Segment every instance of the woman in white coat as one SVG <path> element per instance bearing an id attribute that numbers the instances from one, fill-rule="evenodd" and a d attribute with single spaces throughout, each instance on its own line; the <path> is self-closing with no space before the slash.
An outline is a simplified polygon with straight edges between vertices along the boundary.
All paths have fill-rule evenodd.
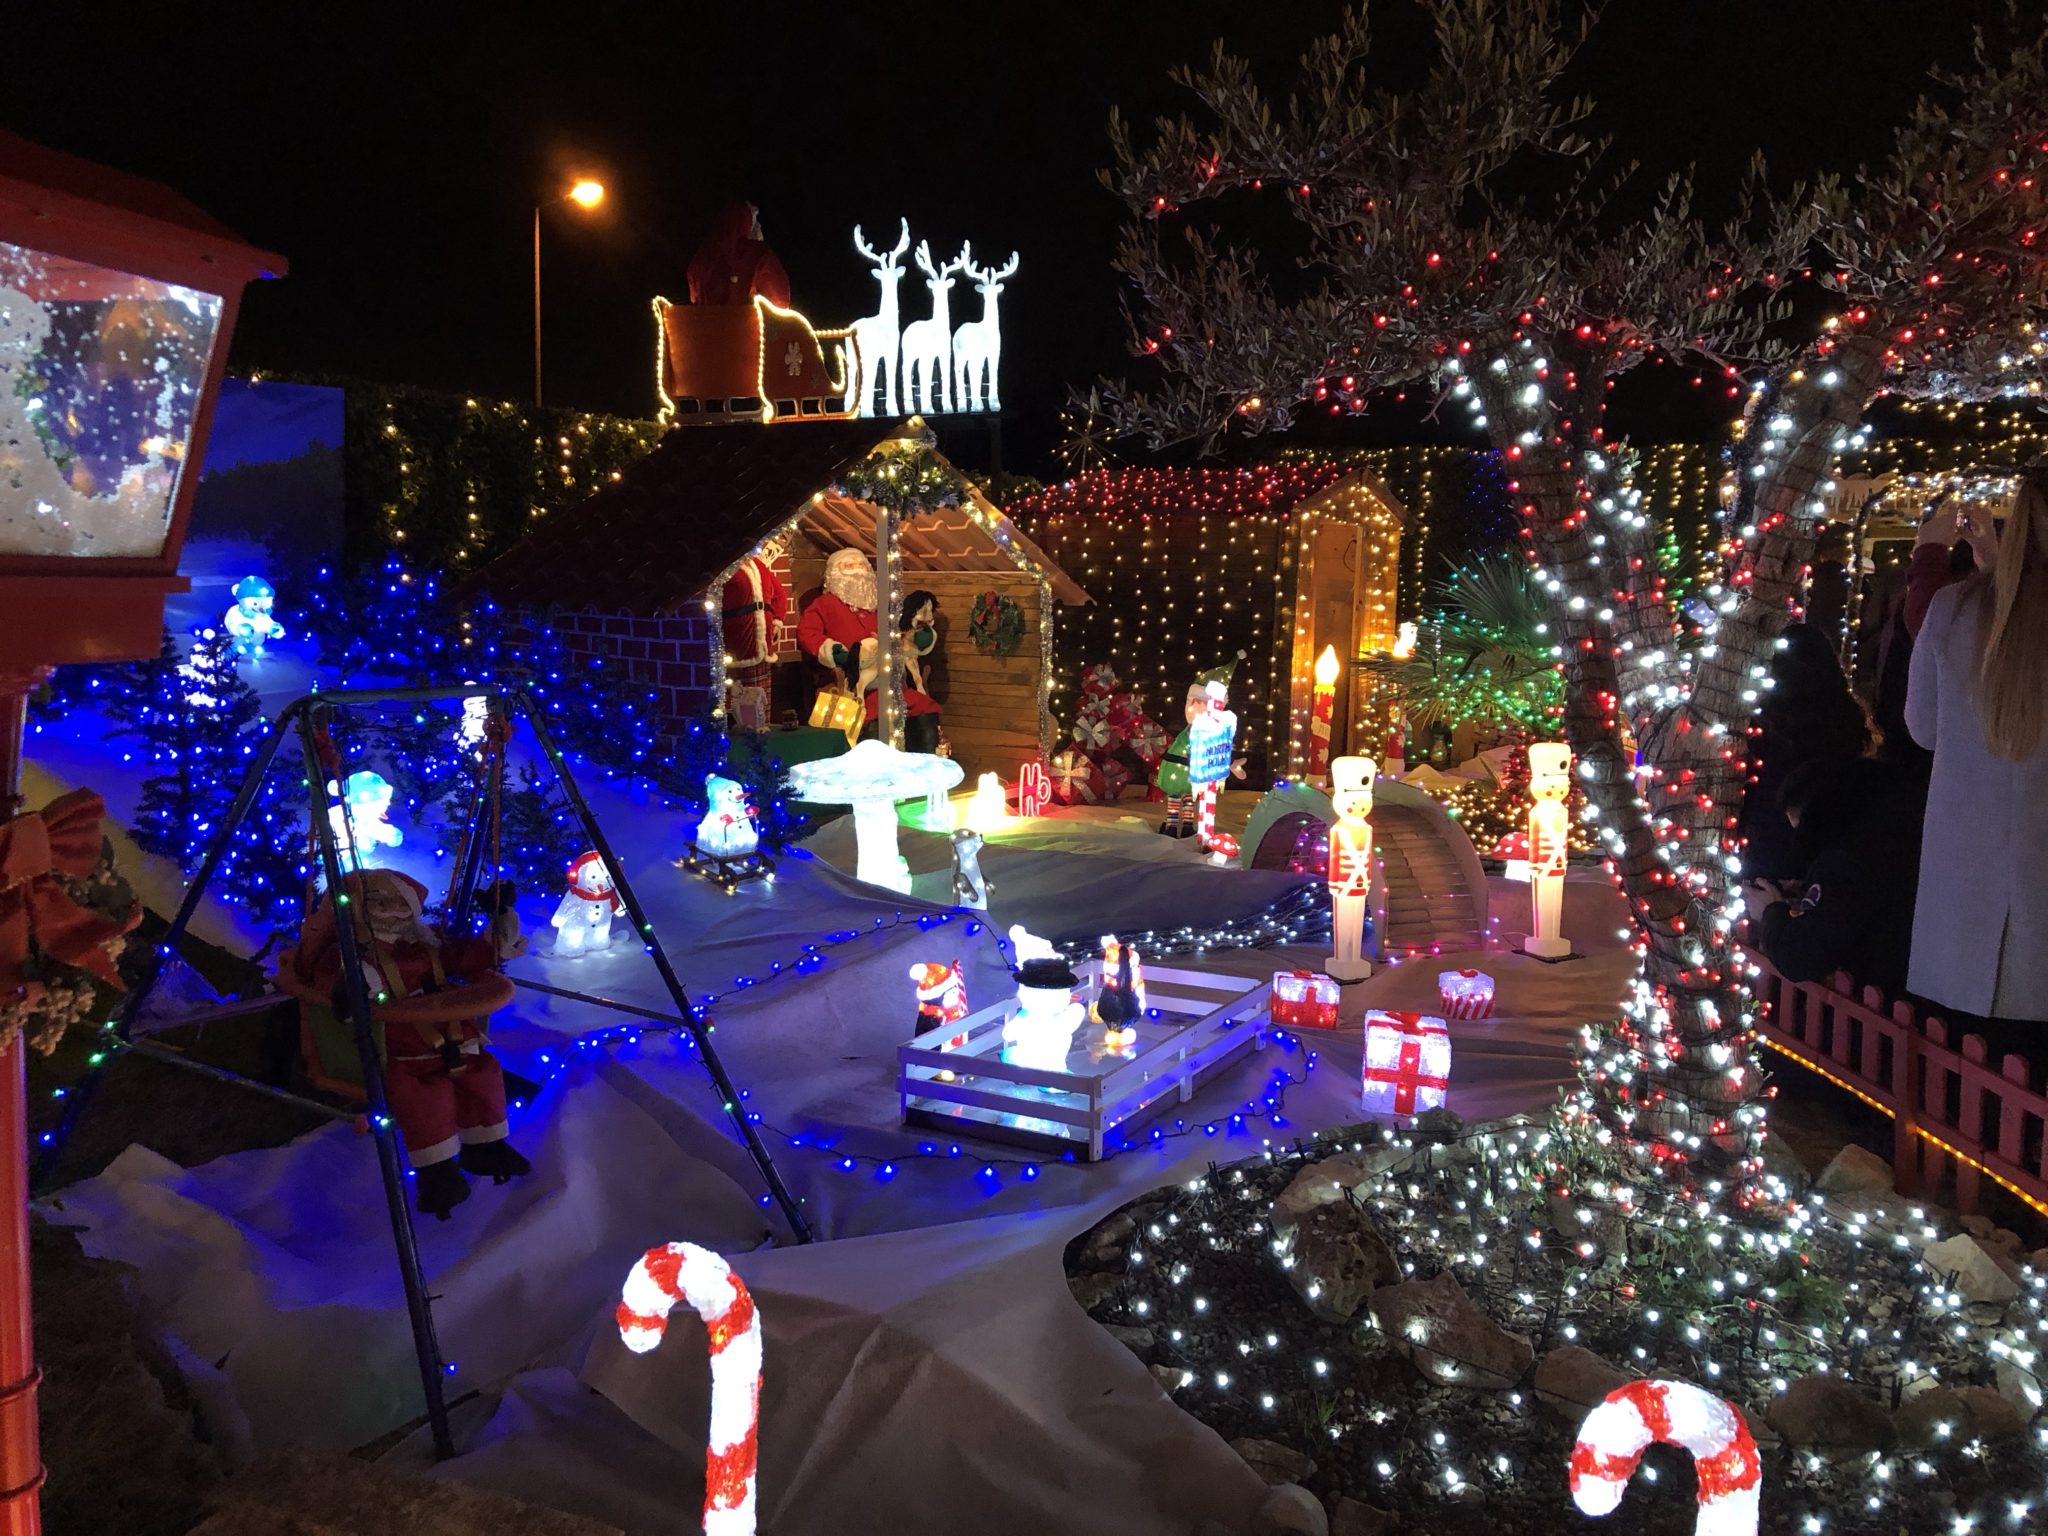
<path id="1" fill-rule="evenodd" d="M 1925 819 L 1908 986 L 1964 1030 L 1984 1035 L 1995 1062 L 2004 1052 L 2023 1052 L 2038 1066 L 2048 1063 L 2048 467 L 2025 471 L 1991 569 L 1944 589 L 1933 599 L 1913 653 L 1905 715 L 1912 737 L 1935 755 Z"/>

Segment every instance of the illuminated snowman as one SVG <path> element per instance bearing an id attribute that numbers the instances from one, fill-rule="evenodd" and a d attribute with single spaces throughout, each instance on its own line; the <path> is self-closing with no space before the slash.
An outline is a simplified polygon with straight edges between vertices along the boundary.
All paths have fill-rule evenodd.
<path id="1" fill-rule="evenodd" d="M 1080 979 L 1048 943 L 1017 925 L 1009 930 L 1016 956 L 1017 1004 L 1002 1031 L 1003 1059 L 1011 1064 L 1048 1072 L 1065 1072 L 1074 1032 L 1086 1017 L 1086 1007 L 1074 996 Z"/>
<path id="2" fill-rule="evenodd" d="M 759 845 L 758 833 L 747 805 L 744 787 L 736 781 L 716 774 L 706 777 L 707 811 L 696 832 L 695 845 L 700 853 L 719 858 L 741 858 L 755 853 Z"/>
<path id="3" fill-rule="evenodd" d="M 236 654 L 240 656 L 261 656 L 267 643 L 284 635 L 284 627 L 272 616 L 275 594 L 273 586 L 261 576 L 251 575 L 236 583 L 231 590 L 236 601 L 223 616 L 223 627 L 231 639 Z"/>
<path id="4" fill-rule="evenodd" d="M 556 936 L 553 954 L 564 957 L 576 957 L 609 947 L 613 915 L 623 907 L 601 854 L 593 850 L 582 853 L 567 871 L 568 887 L 551 920 Z"/>
<path id="5" fill-rule="evenodd" d="M 395 796 L 392 786 L 376 771 L 364 770 L 349 775 L 339 788 L 330 780 L 329 794 L 339 794 L 343 803 L 329 810 L 330 825 L 343 861 L 355 868 L 372 849 L 401 846 L 402 832 L 387 820 Z"/>

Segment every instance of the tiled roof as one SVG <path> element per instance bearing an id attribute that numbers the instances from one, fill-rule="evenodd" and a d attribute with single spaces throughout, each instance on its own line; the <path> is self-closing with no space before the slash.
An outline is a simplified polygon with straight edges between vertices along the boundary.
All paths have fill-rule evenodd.
<path id="1" fill-rule="evenodd" d="M 651 451 L 583 504 L 553 514 L 477 575 L 473 583 L 505 606 L 670 615 L 701 596 L 716 577 L 884 441 L 901 434 L 901 424 L 886 419 L 674 428 Z"/>

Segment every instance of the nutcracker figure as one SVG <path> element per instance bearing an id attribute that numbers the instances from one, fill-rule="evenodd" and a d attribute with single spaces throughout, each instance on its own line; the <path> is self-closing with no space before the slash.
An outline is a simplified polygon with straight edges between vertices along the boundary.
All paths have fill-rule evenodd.
<path id="1" fill-rule="evenodd" d="M 1569 825 L 1567 805 L 1571 751 L 1564 743 L 1545 743 L 1529 746 L 1530 791 L 1535 800 L 1529 812 L 1528 845 L 1533 912 L 1532 929 L 1524 943 L 1524 951 L 1539 958 L 1556 959 L 1571 955 L 1571 943 L 1561 935 L 1561 914 Z"/>
<path id="2" fill-rule="evenodd" d="M 779 645 L 779 626 L 788 614 L 788 594 L 772 566 L 782 553 L 782 541 L 773 538 L 737 566 L 721 588 L 722 632 L 732 723 L 741 730 L 766 729 L 771 666 Z"/>
<path id="3" fill-rule="evenodd" d="M 1353 982 L 1370 978 L 1374 968 L 1364 954 L 1364 934 L 1371 887 L 1373 836 L 1371 817 L 1376 766 L 1370 758 L 1343 755 L 1331 761 L 1332 801 L 1339 818 L 1329 831 L 1328 888 L 1332 897 L 1334 954 L 1327 958 L 1324 972 L 1338 982 Z"/>

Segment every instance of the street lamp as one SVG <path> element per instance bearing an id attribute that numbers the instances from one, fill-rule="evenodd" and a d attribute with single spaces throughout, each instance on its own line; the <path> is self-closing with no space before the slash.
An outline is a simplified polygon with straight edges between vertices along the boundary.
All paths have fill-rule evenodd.
<path id="1" fill-rule="evenodd" d="M 539 407 L 543 401 L 542 378 L 541 227 L 541 209 L 567 201 L 588 212 L 602 203 L 606 194 L 604 186 L 595 179 L 578 179 L 564 194 L 535 206 L 533 220 L 533 317 L 534 403 Z"/>
<path id="2" fill-rule="evenodd" d="M 251 279 L 282 274 L 285 262 L 248 246 L 170 189 L 0 133 L 0 615 L 0 839 L 20 808 L 20 754 L 27 695 L 57 663 L 137 659 L 157 656 L 166 594 L 188 589 L 176 569 L 205 441 L 243 289 Z M 40 1530 L 36 1382 L 30 1327 L 23 1044 L 18 1035 L 0 1054 L 0 1536 L 33 1536 Z M 0 991 L 21 978 L 0 975 Z"/>

